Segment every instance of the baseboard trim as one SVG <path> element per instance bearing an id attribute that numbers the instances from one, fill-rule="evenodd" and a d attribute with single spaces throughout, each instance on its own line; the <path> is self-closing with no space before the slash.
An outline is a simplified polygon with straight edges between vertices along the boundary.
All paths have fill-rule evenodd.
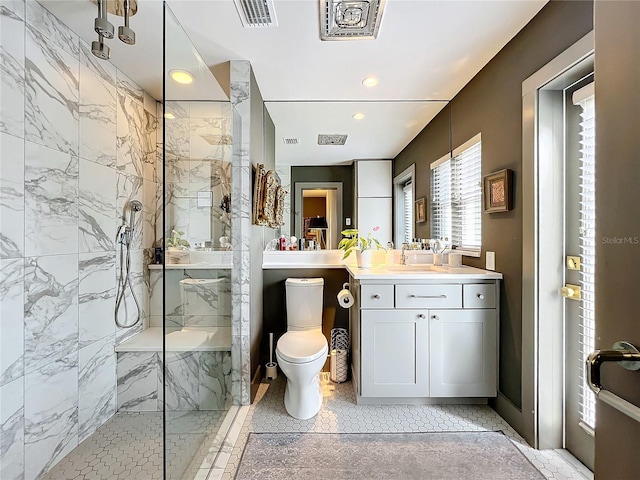
<path id="1" fill-rule="evenodd" d="M 254 402 L 258 389 L 262 379 L 262 366 L 259 364 L 257 367 L 251 380 L 250 393 L 250 405 Z"/>
<path id="2" fill-rule="evenodd" d="M 491 405 L 502 418 L 519 434 L 524 438 L 524 425 L 523 412 L 517 407 L 505 396 L 501 393 L 499 391 L 497 397 L 491 403 Z"/>

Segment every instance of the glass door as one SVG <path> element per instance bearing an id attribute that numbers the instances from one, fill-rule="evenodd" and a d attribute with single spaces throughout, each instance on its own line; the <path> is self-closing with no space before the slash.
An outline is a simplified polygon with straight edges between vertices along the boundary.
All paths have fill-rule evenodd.
<path id="1" fill-rule="evenodd" d="M 205 478 L 212 467 L 224 436 L 222 428 L 230 423 L 231 411 L 231 211 L 232 107 L 226 95 L 199 54 L 170 8 L 165 3 L 164 16 L 164 81 L 162 161 L 162 189 L 158 197 L 164 207 L 160 235 L 164 249 L 164 267 L 162 271 L 164 352 L 162 360 L 163 404 L 165 431 L 165 479 Z"/>

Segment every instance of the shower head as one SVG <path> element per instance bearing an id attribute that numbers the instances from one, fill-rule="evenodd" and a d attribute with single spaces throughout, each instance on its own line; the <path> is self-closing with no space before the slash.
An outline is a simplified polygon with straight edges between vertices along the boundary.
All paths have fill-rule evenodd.
<path id="1" fill-rule="evenodd" d="M 107 9 L 106 0 L 97 0 L 98 10 L 98 16 L 94 22 L 94 29 L 98 34 L 103 36 L 108 39 L 113 38 L 114 34 L 114 26 L 108 21 L 107 16 Z"/>
<path id="2" fill-rule="evenodd" d="M 123 4 L 124 12 L 124 25 L 119 27 L 118 32 L 119 39 L 124 43 L 130 45 L 135 45 L 135 31 L 129 27 L 129 21 L 131 9 L 129 0 L 124 0 Z"/>
<path id="3" fill-rule="evenodd" d="M 102 42 L 102 35 L 99 41 L 93 41 L 91 46 L 91 50 L 94 55 L 99 58 L 103 60 L 108 60 L 110 57 L 110 48 Z"/>
<path id="4" fill-rule="evenodd" d="M 142 211 L 143 207 L 143 206 L 141 202 L 136 200 L 131 200 L 129 203 L 129 207 L 130 207 L 132 211 L 137 212 Z"/>

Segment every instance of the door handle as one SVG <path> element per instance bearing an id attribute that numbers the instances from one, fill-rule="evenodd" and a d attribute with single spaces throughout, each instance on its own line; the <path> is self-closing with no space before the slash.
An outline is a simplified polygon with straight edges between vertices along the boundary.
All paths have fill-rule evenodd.
<path id="1" fill-rule="evenodd" d="M 615 343 L 612 350 L 597 350 L 590 354 L 586 361 L 588 385 L 593 391 L 599 399 L 621 412 L 639 422 L 640 422 L 640 407 L 634 405 L 603 388 L 601 380 L 600 371 L 601 365 L 606 362 L 616 362 L 624 368 L 635 371 L 640 370 L 640 353 L 637 348 L 628 342 L 621 341 Z"/>
<path id="2" fill-rule="evenodd" d="M 414 298 L 431 299 L 443 298 L 447 298 L 447 296 L 443 294 L 441 295 L 418 295 L 413 294 L 409 295 L 410 298 Z"/>

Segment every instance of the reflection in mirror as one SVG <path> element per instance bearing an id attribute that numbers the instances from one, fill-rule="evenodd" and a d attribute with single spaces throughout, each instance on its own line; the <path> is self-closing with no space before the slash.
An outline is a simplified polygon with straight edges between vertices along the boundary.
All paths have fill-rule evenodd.
<path id="1" fill-rule="evenodd" d="M 164 115 L 165 136 L 166 238 L 170 237 L 173 230 L 185 232 L 183 236 L 189 243 L 192 249 L 207 250 L 230 249 L 231 225 L 231 163 L 232 141 L 232 108 L 225 93 L 171 12 L 167 7 L 165 66 L 165 92 Z"/>
<path id="2" fill-rule="evenodd" d="M 343 187 L 341 182 L 297 182 L 295 186 L 296 204 L 295 216 L 296 220 L 295 235 L 299 238 L 304 238 L 306 242 L 312 241 L 323 249 L 337 249 L 341 236 L 343 212 Z"/>
<path id="3" fill-rule="evenodd" d="M 275 126 L 275 132 L 268 132 L 274 137 L 276 170 L 285 185 L 290 184 L 287 191 L 295 193 L 287 198 L 289 212 L 293 210 L 292 223 L 283 226 L 282 233 L 286 235 L 293 234 L 301 238 L 315 239 L 322 231 L 306 231 L 303 220 L 318 215 L 305 213 L 307 202 L 306 197 L 320 193 L 302 194 L 298 185 L 303 182 L 337 182 L 345 190 L 339 205 L 343 212 L 334 227 L 329 221 L 324 242 L 328 248 L 337 248 L 341 231 L 346 228 L 358 228 L 353 193 L 354 176 L 353 165 L 354 160 L 378 159 L 395 159 L 402 151 L 405 158 L 410 157 L 413 162 L 421 164 L 415 176 L 422 178 L 420 185 L 428 184 L 429 172 L 422 169 L 422 161 L 418 162 L 423 152 L 412 152 L 408 155 L 403 150 L 433 119 L 437 118 L 438 141 L 434 143 L 433 150 L 438 150 L 444 141 L 441 157 L 450 149 L 450 128 L 447 101 L 437 100 L 414 101 L 327 101 L 265 102 L 265 115 L 269 115 Z M 322 134 L 346 134 L 346 142 L 342 145 L 320 145 L 318 137 Z M 416 199 L 429 193 L 416 191 Z M 317 198 L 308 200 L 317 204 L 321 203 Z M 379 197 L 390 196 L 388 190 Z M 314 188 L 327 188 L 320 185 Z"/>

